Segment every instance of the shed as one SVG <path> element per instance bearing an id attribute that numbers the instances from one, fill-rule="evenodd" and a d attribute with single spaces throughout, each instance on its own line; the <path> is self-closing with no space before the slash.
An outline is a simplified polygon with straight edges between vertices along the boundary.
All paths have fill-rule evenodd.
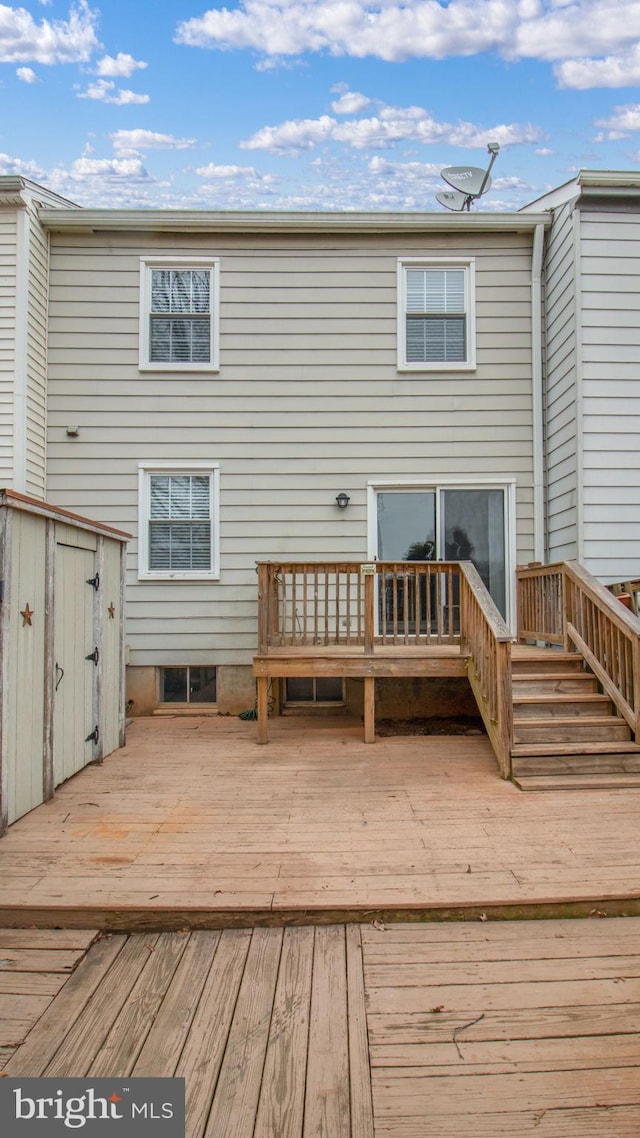
<path id="1" fill-rule="evenodd" d="M 100 761 L 124 742 L 124 557 L 128 534 L 9 489 L 0 491 L 0 830 L 52 796 L 56 787 L 90 762 Z"/>

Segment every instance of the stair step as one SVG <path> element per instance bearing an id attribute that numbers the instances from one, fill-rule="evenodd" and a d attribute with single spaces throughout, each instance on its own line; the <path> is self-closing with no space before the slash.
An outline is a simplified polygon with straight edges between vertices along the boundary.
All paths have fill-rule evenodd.
<path id="1" fill-rule="evenodd" d="M 539 719 L 546 718 L 553 719 L 559 717 L 589 717 L 594 715 L 611 716 L 613 709 L 612 701 L 606 696 L 597 693 L 581 695 L 574 693 L 560 693 L 546 694 L 539 693 L 535 694 L 516 694 L 513 699 L 515 720 L 526 721 L 531 718 Z"/>
<path id="2" fill-rule="evenodd" d="M 549 650 L 545 653 L 538 651 L 532 651 L 531 655 L 527 655 L 521 651 L 516 650 L 512 655 L 512 674 L 559 672 L 584 672 L 584 661 L 580 654 Z"/>
<path id="3" fill-rule="evenodd" d="M 518 758 L 513 761 L 513 777 L 564 775 L 640 775 L 640 754 L 619 752 L 607 754 L 583 753 L 576 754 L 553 754 L 542 756 L 538 755 Z"/>
<path id="4" fill-rule="evenodd" d="M 564 744 L 560 747 L 552 742 L 544 743 L 537 743 L 517 744 L 512 747 L 511 754 L 513 759 L 544 756 L 596 754 L 605 755 L 613 754 L 640 755 L 640 746 L 634 742 L 610 741 L 577 741 Z"/>
<path id="5" fill-rule="evenodd" d="M 534 720 L 516 720 L 514 724 L 514 742 L 519 743 L 573 742 L 577 740 L 600 741 L 628 740 L 631 732 L 626 721 L 612 716 L 594 717 L 559 717 Z"/>
<path id="6" fill-rule="evenodd" d="M 577 673 L 552 672 L 554 673 L 529 673 L 512 675 L 512 685 L 514 694 L 559 693 L 568 693 L 575 692 L 584 693 L 597 692 L 597 682 L 594 675 L 586 672 Z"/>
<path id="7" fill-rule="evenodd" d="M 640 773 L 636 774 L 606 774 L 584 775 L 579 774 L 536 776 L 522 776 L 514 779 L 515 784 L 524 791 L 584 790 L 640 789 Z"/>

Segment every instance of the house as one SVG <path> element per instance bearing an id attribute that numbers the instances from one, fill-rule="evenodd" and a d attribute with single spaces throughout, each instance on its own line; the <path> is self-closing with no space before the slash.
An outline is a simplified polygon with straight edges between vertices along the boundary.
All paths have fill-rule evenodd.
<path id="1" fill-rule="evenodd" d="M 255 692 L 250 663 L 256 646 L 256 560 L 326 560 L 472 557 L 504 616 L 513 623 L 515 564 L 543 556 L 540 275 L 546 214 L 288 214 L 70 209 L 44 202 L 37 220 L 49 244 L 47 497 L 131 533 L 127 575 L 128 698 L 134 715 L 163 705 L 215 703 L 225 713 L 253 706 Z M 330 684 L 297 684 L 297 692 L 313 700 L 337 696 Z"/>
<path id="2" fill-rule="evenodd" d="M 615 302 L 596 328 L 599 300 L 587 301 L 602 264 L 613 273 L 625 263 L 634 177 L 583 175 L 519 213 L 289 213 L 81 209 L 21 179 L 0 179 L 0 223 L 9 237 L 3 330 L 9 349 L 0 385 L 5 428 L 6 484 L 46 498 L 53 509 L 91 515 L 94 525 L 130 535 L 126 565 L 127 700 L 130 714 L 252 710 L 257 695 L 260 739 L 265 740 L 269 683 L 281 702 L 342 703 L 364 713 L 365 737 L 374 738 L 374 688 L 380 714 L 460 714 L 480 708 L 503 774 L 553 753 L 606 752 L 621 762 L 639 760 L 640 673 L 636 667 L 638 631 L 599 584 L 573 569 L 515 570 L 523 564 L 583 554 L 602 575 L 611 524 L 604 488 L 621 485 L 615 531 L 634 557 L 622 506 L 634 506 L 627 473 L 636 466 L 634 448 L 620 477 L 610 448 L 598 460 L 595 450 L 608 440 L 594 413 L 615 368 L 618 421 L 628 430 L 626 341 L 634 336 L 619 311 L 633 312 L 634 269 L 618 278 Z M 524 693 L 523 671 L 539 666 L 539 658 L 512 663 L 515 629 L 525 640 L 565 646 L 573 670 L 586 661 L 593 674 L 581 700 L 570 674 L 548 695 Z M 299 641 L 319 647 L 359 645 L 356 660 L 293 659 Z M 605 568 L 620 580 L 623 545 Z M 373 662 L 374 639 L 392 654 Z M 611 248 L 613 230 L 626 239 Z"/>
<path id="3" fill-rule="evenodd" d="M 547 211 L 551 221 L 545 252 L 545 422 L 546 426 L 545 467 L 547 530 L 547 557 L 552 561 L 574 557 L 604 582 L 626 581 L 640 574 L 640 172 L 581 170 L 575 178 L 533 202 L 526 210 Z"/>

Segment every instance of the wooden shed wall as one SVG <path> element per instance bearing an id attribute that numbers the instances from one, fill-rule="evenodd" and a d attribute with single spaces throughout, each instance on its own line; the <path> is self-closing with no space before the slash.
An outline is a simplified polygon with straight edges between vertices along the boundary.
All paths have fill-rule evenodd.
<path id="1" fill-rule="evenodd" d="M 221 510 L 221 581 L 206 583 L 137 581 L 137 541 L 130 542 L 128 564 L 128 638 L 132 664 L 247 663 L 256 646 L 256 559 L 303 558 L 361 558 L 367 556 L 366 489 L 367 481 L 517 478 L 518 559 L 527 561 L 532 555 L 531 234 L 443 234 L 335 236 L 160 236 L 155 240 L 136 234 L 51 234 L 49 437 L 48 489 L 55 501 L 136 533 L 137 525 L 137 466 L 139 462 L 211 460 L 220 464 Z M 221 266 L 220 372 L 216 374 L 141 373 L 138 369 L 140 256 L 163 253 L 173 256 L 217 255 Z M 450 255 L 476 257 L 478 366 L 475 372 L 398 373 L 396 352 L 396 258 Z M 350 493 L 350 509 L 339 513 L 333 500 L 339 491 Z M 64 425 L 78 423 L 80 437 L 68 440 Z"/>

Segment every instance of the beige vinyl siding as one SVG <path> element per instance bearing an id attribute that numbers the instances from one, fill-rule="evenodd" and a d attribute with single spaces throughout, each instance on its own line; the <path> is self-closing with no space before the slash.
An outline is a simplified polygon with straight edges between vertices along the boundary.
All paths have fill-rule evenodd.
<path id="1" fill-rule="evenodd" d="M 256 647 L 256 559 L 367 557 L 367 482 L 517 479 L 518 560 L 529 560 L 533 551 L 530 319 L 531 238 L 529 234 L 305 236 L 163 236 L 154 241 L 135 234 L 52 234 L 51 254 L 48 491 L 51 499 L 136 534 L 138 462 L 220 463 L 221 580 L 216 582 L 138 581 L 136 538 L 128 548 L 127 638 L 132 665 L 247 663 Z M 220 257 L 220 372 L 194 374 L 138 372 L 139 258 L 162 255 Z M 399 374 L 396 365 L 396 273 L 398 257 L 475 256 L 476 260 L 478 367 L 474 373 Z M 351 495 L 348 511 L 338 511 L 334 499 L 341 490 Z M 65 425 L 78 423 L 79 438 L 67 439 Z"/>
<path id="2" fill-rule="evenodd" d="M 546 323 L 545 352 L 545 412 L 546 426 L 545 449 L 547 496 L 547 553 L 550 561 L 574 558 L 578 556 L 579 447 L 577 419 L 576 300 L 574 232 L 573 211 L 569 203 L 555 211 L 553 227 L 548 236 L 545 263 L 545 301 Z"/>
<path id="3" fill-rule="evenodd" d="M 581 291 L 583 338 L 584 505 L 584 559 L 591 571 L 604 580 L 619 580 L 637 576 L 640 564 L 640 395 L 638 385 L 640 373 L 640 217 L 631 213 L 583 210 L 580 217 L 582 274 Z"/>
<path id="4" fill-rule="evenodd" d="M 13 485 L 13 461 L 15 340 L 16 300 L 16 271 L 17 237 L 16 214 L 14 209 L 0 210 L 0 487 Z"/>
<path id="5" fill-rule="evenodd" d="M 38 498 L 44 498 L 46 485 L 46 417 L 48 273 L 48 237 L 39 224 L 34 206 L 30 201 L 29 216 L 29 251 L 27 352 L 26 447 L 26 492 Z"/>

